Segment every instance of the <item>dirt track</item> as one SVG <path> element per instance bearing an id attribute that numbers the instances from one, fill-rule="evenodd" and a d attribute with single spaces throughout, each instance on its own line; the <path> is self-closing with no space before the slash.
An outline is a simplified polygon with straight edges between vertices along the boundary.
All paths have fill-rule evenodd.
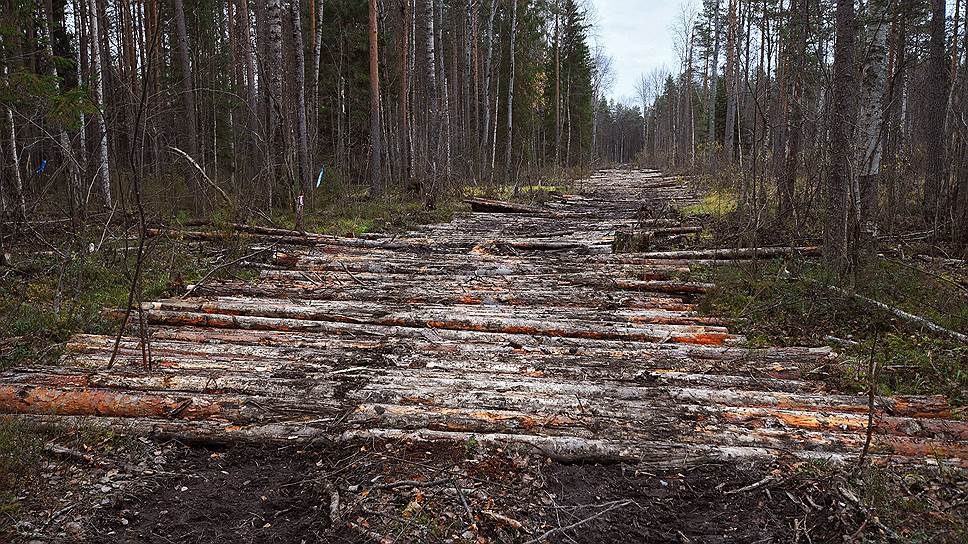
<path id="1" fill-rule="evenodd" d="M 235 534 L 207 504 L 224 505 L 230 518 L 264 505 L 292 531 L 275 535 L 271 519 L 263 531 L 282 542 L 337 534 L 349 539 L 379 538 L 396 530 L 414 497 L 379 522 L 358 503 L 328 513 L 331 491 L 347 485 L 365 489 L 372 466 L 355 467 L 353 478 L 298 477 L 314 467 L 337 467 L 362 447 L 372 453 L 402 448 L 407 454 L 384 474 L 430 481 L 457 465 L 462 472 L 448 477 L 481 485 L 492 498 L 500 495 L 499 475 L 510 477 L 504 505 L 498 499 L 495 512 L 513 512 L 525 526 L 483 513 L 487 500 L 450 495 L 448 503 L 475 510 L 444 533 L 462 535 L 475 518 L 480 534 L 502 541 L 524 541 L 542 536 L 542 527 L 568 526 L 567 520 L 541 521 L 542 508 L 582 521 L 587 542 L 615 533 L 615 540 L 683 540 L 662 524 L 692 524 L 682 507 L 709 508 L 708 494 L 751 484 L 750 472 L 702 467 L 711 462 L 846 461 L 861 452 L 867 435 L 868 398 L 830 393 L 806 375 L 833 357 L 826 348 L 747 349 L 723 320 L 698 315 L 693 298 L 711 286 L 679 280 L 697 259 L 655 254 L 612 254 L 615 230 L 645 224 L 655 237 L 694 235 L 694 227 L 640 212 L 694 202 L 683 183 L 652 172 L 604 171 L 585 182 L 583 195 L 562 198 L 541 209 L 475 214 L 399 236 L 352 239 L 302 237 L 266 229 L 258 235 L 267 248 L 257 282 L 213 282 L 197 287 L 190 297 L 145 303 L 142 314 L 150 329 L 150 345 L 143 345 L 134 326 L 111 368 L 112 336 L 75 336 L 61 368 L 15 368 L 0 378 L 0 411 L 49 420 L 88 415 L 132 433 L 196 443 L 255 442 L 251 449 L 178 453 L 186 478 L 204 480 L 203 487 L 162 479 L 163 491 L 133 491 L 134 505 L 157 516 L 96 533 L 107 539 L 168 524 L 162 509 L 174 516 L 199 515 L 165 531 L 208 527 L 203 543 Z M 950 409 L 941 397 L 877 398 L 870 458 L 881 463 L 968 463 L 968 424 L 950 419 Z M 759 522 L 780 542 L 792 523 L 781 513 L 754 518 L 738 514 L 733 503 L 708 534 L 744 542 Z M 635 463 L 594 468 L 554 464 L 534 477 L 535 456 L 560 462 Z M 553 501 L 520 513 L 522 494 L 555 489 Z M 485 460 L 510 464 L 467 478 Z M 183 541 L 185 537 L 170 533 L 145 539 Z M 436 467 L 413 473 L 413 458 Z M 238 484 L 257 482 L 254 496 Z M 246 521 L 257 535 L 259 514 Z M 512 453 L 528 461 L 515 469 Z M 179 233 L 202 239 L 212 233 Z"/>

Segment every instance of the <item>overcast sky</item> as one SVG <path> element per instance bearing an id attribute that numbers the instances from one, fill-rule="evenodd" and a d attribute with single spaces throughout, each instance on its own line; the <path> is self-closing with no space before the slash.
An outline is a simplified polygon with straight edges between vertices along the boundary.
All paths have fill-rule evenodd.
<path id="1" fill-rule="evenodd" d="M 671 69 L 678 65 L 673 47 L 673 34 L 672 27 L 681 9 L 679 0 L 589 0 L 595 11 L 592 22 L 597 23 L 592 35 L 613 59 L 615 81 L 610 94 L 612 98 L 634 100 L 636 83 L 640 75 L 654 68 L 664 65 Z"/>

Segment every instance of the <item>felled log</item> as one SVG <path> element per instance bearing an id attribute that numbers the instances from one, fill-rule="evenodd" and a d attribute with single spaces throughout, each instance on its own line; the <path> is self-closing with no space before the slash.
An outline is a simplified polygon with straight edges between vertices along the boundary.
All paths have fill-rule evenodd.
<path id="1" fill-rule="evenodd" d="M 523 204 L 504 201 L 476 197 L 474 198 L 465 198 L 463 201 L 471 206 L 472 211 L 490 213 L 510 213 L 540 215 L 548 215 L 550 211 L 537 207 Z"/>
<path id="2" fill-rule="evenodd" d="M 874 307 L 884 310 L 905 321 L 935 333 L 963 343 L 968 344 L 968 335 L 948 329 L 926 319 L 904 311 L 900 309 L 863 296 L 857 293 L 850 293 L 842 289 L 835 286 L 829 286 L 830 289 L 845 296 L 852 297 Z"/>
<path id="3" fill-rule="evenodd" d="M 313 418 L 331 417 L 340 412 L 343 406 L 331 400 L 321 399 L 296 401 L 287 399 L 270 400 L 258 397 L 206 394 L 147 392 L 87 387 L 68 383 L 62 386 L 25 383 L 0 383 L 0 413 L 40 414 L 81 416 L 142 417 L 194 420 L 212 420 L 236 423 L 289 420 L 310 414 Z"/>
<path id="4" fill-rule="evenodd" d="M 664 251 L 648 252 L 638 254 L 638 257 L 656 259 L 736 259 L 767 258 L 788 255 L 819 255 L 821 249 L 817 246 L 805 246 L 801 247 L 772 247 L 750 248 L 729 248 L 698 250 Z"/>
<path id="5" fill-rule="evenodd" d="M 337 329 L 333 323 L 348 323 L 403 327 L 501 333 L 520 335 L 538 335 L 552 337 L 581 338 L 600 340 L 620 340 L 644 342 L 672 342 L 718 345 L 741 340 L 718 327 L 706 327 L 671 325 L 633 326 L 617 324 L 613 326 L 578 326 L 573 321 L 546 321 L 512 318 L 482 318 L 436 315 L 422 315 L 404 312 L 383 316 L 354 316 L 348 313 L 330 315 L 328 320 L 279 318 L 184 311 L 171 311 L 150 309 L 144 312 L 149 324 L 179 325 L 260 330 L 319 332 Z"/>
<path id="6" fill-rule="evenodd" d="M 319 442 L 332 443 L 340 438 L 329 427 L 329 421 L 305 421 L 241 424 L 208 420 L 196 421 L 141 417 L 97 417 L 35 414 L 18 414 L 9 416 L 33 425 L 50 428 L 60 434 L 64 428 L 99 426 L 110 429 L 120 434 L 131 436 L 143 436 L 162 441 L 174 440 L 185 444 L 205 447 L 235 445 L 241 443 L 294 442 Z"/>

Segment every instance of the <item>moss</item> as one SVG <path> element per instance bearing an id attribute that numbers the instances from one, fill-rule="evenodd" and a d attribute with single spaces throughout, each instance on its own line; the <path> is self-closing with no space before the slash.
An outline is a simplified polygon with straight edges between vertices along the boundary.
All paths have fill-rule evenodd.
<path id="1" fill-rule="evenodd" d="M 683 217 L 708 216 L 716 218 L 720 218 L 737 211 L 737 199 L 735 194 L 727 191 L 712 191 L 705 195 L 700 203 L 695 204 L 683 207 L 680 211 Z"/>

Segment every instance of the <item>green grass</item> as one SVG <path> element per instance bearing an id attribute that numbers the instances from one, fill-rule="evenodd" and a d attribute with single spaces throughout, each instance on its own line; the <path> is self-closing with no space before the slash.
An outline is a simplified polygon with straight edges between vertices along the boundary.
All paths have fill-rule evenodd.
<path id="1" fill-rule="evenodd" d="M 826 287 L 836 281 L 819 263 L 773 261 L 754 268 L 747 266 L 722 267 L 698 272 L 693 278 L 716 282 L 717 288 L 703 299 L 701 307 L 706 314 L 726 316 L 735 320 L 733 330 L 745 335 L 751 346 L 832 344 L 844 351 L 844 364 L 830 371 L 826 379 L 843 391 L 866 391 L 868 361 L 872 351 L 880 369 L 876 386 L 881 394 L 945 394 L 957 405 L 968 403 L 968 346 L 931 334 L 853 298 L 833 292 Z M 960 290 L 931 276 L 894 263 L 881 261 L 868 267 L 859 277 L 857 293 L 927 318 L 949 328 L 965 332 L 968 300 Z"/>
<path id="2" fill-rule="evenodd" d="M 370 197 L 367 188 L 359 186 L 340 194 L 320 193 L 306 210 L 304 218 L 304 228 L 310 232 L 353 237 L 372 232 L 396 233 L 411 229 L 421 224 L 450 221 L 455 214 L 463 209 L 459 198 L 455 195 L 440 199 L 432 207 L 410 194 L 399 191 L 390 192 L 378 197 Z M 296 226 L 295 216 L 291 210 L 283 210 L 272 217 L 275 226 L 292 229 Z"/>
<path id="3" fill-rule="evenodd" d="M 102 316 L 102 309 L 124 307 L 127 302 L 137 251 L 132 243 L 126 252 L 121 246 L 105 244 L 100 252 L 75 251 L 66 242 L 61 249 L 63 256 L 43 255 L 33 257 L 24 249 L 23 256 L 15 265 L 18 273 L 8 273 L 0 283 L 0 337 L 4 338 L 0 355 L 0 370 L 19 364 L 54 364 L 62 352 L 65 342 L 74 334 L 81 332 L 103 334 L 114 332 L 116 324 Z M 212 259 L 201 255 L 194 246 L 173 240 L 154 239 L 150 241 L 144 262 L 141 284 L 141 299 L 146 301 L 176 294 L 182 284 L 199 279 L 213 264 Z M 226 248 L 230 255 L 243 248 Z M 232 274 L 233 270 L 226 270 L 222 274 Z"/>
<path id="4" fill-rule="evenodd" d="M 681 208 L 680 213 L 686 218 L 700 216 L 710 216 L 716 218 L 721 218 L 736 211 L 737 209 L 737 199 L 735 194 L 727 191 L 713 191 L 706 194 L 700 203 L 687 206 Z"/>

